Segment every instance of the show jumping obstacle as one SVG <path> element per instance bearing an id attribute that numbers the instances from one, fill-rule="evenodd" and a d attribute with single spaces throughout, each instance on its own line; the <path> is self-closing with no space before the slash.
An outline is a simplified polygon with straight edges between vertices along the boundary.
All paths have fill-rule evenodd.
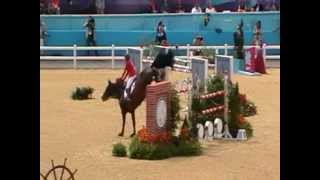
<path id="1" fill-rule="evenodd" d="M 222 135 L 223 138 L 226 139 L 232 139 L 232 137 L 229 131 L 228 122 L 228 110 L 229 112 L 228 103 L 229 94 L 228 85 L 228 75 L 225 75 L 224 78 L 224 90 L 222 91 L 218 91 L 211 93 L 203 95 L 200 95 L 199 99 L 203 99 L 202 100 L 206 99 L 210 99 L 215 98 L 220 96 L 224 96 L 224 105 L 220 105 L 203 110 L 200 112 L 204 115 L 217 113 L 218 112 L 224 110 L 224 119 L 225 123 L 224 127 L 224 131 Z M 208 132 L 208 127 L 212 125 L 212 123 L 208 121 L 205 123 L 205 127 L 203 127 L 203 125 L 199 123 L 198 122 L 197 128 L 198 126 L 198 138 L 201 139 L 205 138 L 206 139 L 216 137 L 218 137 L 219 136 L 214 136 L 212 137 L 212 133 L 210 132 Z"/>
<path id="2" fill-rule="evenodd" d="M 214 135 L 213 137 L 211 132 L 208 132 L 211 126 L 213 127 L 212 123 L 208 120 L 205 124 L 205 128 L 202 124 L 198 123 L 197 125 L 198 131 L 198 138 L 202 140 L 205 136 L 206 139 L 210 138 L 217 137 L 215 138 L 220 138 L 222 137 L 226 139 L 231 139 L 232 137 L 229 131 L 228 124 L 228 98 L 229 94 L 228 87 L 228 75 L 224 75 L 224 90 L 206 94 L 198 96 L 200 97 L 198 98 L 204 100 L 206 99 L 210 99 L 218 97 L 224 96 L 224 105 L 220 105 L 203 110 L 201 112 L 203 115 L 214 114 L 220 111 L 224 110 L 224 114 L 225 126 L 224 130 L 225 130 L 221 136 Z M 192 95 L 193 97 L 194 91 L 193 86 L 188 86 L 188 81 L 184 80 L 179 82 L 186 83 L 187 87 L 182 88 L 178 90 L 178 93 L 188 93 L 188 100 L 187 107 L 182 111 L 184 112 L 188 112 L 187 120 L 189 120 L 188 117 L 190 117 L 192 100 Z M 197 81 L 197 86 L 195 87 L 199 87 L 199 81 Z M 198 93 L 199 89 L 196 89 L 197 93 Z M 212 130 L 213 132 L 213 128 L 211 128 Z"/>
<path id="3" fill-rule="evenodd" d="M 204 115 L 213 114 L 218 112 L 224 110 L 224 122 L 225 120 L 224 131 L 222 137 L 225 139 L 233 139 L 229 131 L 228 122 L 228 102 L 229 94 L 228 85 L 228 81 L 233 74 L 233 58 L 226 56 L 217 56 L 216 61 L 216 74 L 224 76 L 224 90 L 198 96 L 201 99 L 210 99 L 221 96 L 224 96 L 224 105 L 220 105 L 206 109 L 205 109 L 200 112 Z M 188 118 L 191 117 L 191 110 L 192 98 L 195 88 L 198 94 L 199 92 L 201 82 L 206 93 L 207 87 L 206 83 L 208 75 L 208 60 L 202 58 L 196 57 L 190 57 L 191 61 L 192 80 L 185 80 L 179 81 L 187 85 L 187 86 L 177 90 L 179 94 L 180 93 L 188 93 L 188 105 L 184 108 L 182 112 L 187 112 L 186 119 L 189 120 Z M 197 124 L 199 138 L 202 139 L 204 135 L 208 136 L 212 136 L 208 131 L 208 127 L 212 125 L 211 121 L 206 123 L 205 129 L 202 124 Z M 136 53 L 134 62 L 137 62 L 138 66 L 141 67 L 142 62 L 146 62 L 148 61 L 142 60 L 142 50 L 138 50 L 133 53 Z M 153 61 L 147 60 L 151 63 Z M 212 137 L 218 137 L 217 135 Z M 133 52 L 132 50 L 128 53 Z"/>

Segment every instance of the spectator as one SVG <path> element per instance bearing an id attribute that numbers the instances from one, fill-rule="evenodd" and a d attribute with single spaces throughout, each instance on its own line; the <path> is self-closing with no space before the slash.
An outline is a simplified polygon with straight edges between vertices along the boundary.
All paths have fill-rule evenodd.
<path id="1" fill-rule="evenodd" d="M 156 29 L 156 43 L 161 44 L 162 41 L 165 40 L 167 41 L 166 32 L 166 28 L 162 21 L 160 21 L 157 26 Z"/>
<path id="2" fill-rule="evenodd" d="M 46 26 L 42 19 L 40 17 L 40 46 L 44 46 L 45 43 L 45 39 L 48 35 Z M 40 51 L 40 55 L 42 55 L 45 53 L 42 51 Z"/>
<path id="3" fill-rule="evenodd" d="M 83 26 L 87 29 L 86 32 L 86 45 L 89 46 L 96 46 L 96 40 L 95 25 L 95 21 L 93 17 L 91 16 L 90 15 L 88 19 Z M 96 56 L 98 55 L 97 50 L 94 51 Z M 87 51 L 87 55 L 89 55 L 89 51 Z"/>
<path id="4" fill-rule="evenodd" d="M 215 13 L 216 12 L 215 8 L 211 5 L 211 2 L 205 10 L 206 13 Z"/>
<path id="5" fill-rule="evenodd" d="M 157 13 L 155 0 L 150 0 L 150 4 L 151 12 L 153 13 Z"/>
<path id="6" fill-rule="evenodd" d="M 200 35 L 196 36 L 193 40 L 193 44 L 192 42 L 193 46 L 200 46 L 204 45 L 204 41 L 202 36 Z"/>
<path id="7" fill-rule="evenodd" d="M 254 33 L 253 42 L 256 44 L 262 45 L 262 33 L 261 26 L 261 22 L 260 20 L 258 21 L 257 22 L 253 31 Z"/>
<path id="8" fill-rule="evenodd" d="M 168 4 L 167 0 L 163 0 L 159 2 L 161 2 L 161 7 L 160 8 L 162 13 L 168 13 Z"/>
<path id="9" fill-rule="evenodd" d="M 105 0 L 96 0 L 96 5 L 97 13 L 100 14 L 104 14 L 105 4 Z"/>
<path id="10" fill-rule="evenodd" d="M 264 11 L 264 8 L 262 4 L 261 3 L 257 3 L 254 7 L 254 11 L 258 12 L 259 11 Z"/>
<path id="11" fill-rule="evenodd" d="M 96 0 L 86 0 L 90 2 L 89 3 L 88 7 L 86 11 L 86 13 L 92 14 L 96 14 L 97 13 Z"/>
<path id="12" fill-rule="evenodd" d="M 57 12 L 54 14 L 60 14 L 60 0 L 51 0 L 52 4 L 53 7 L 55 12 Z"/>
<path id="13" fill-rule="evenodd" d="M 169 42 L 168 44 L 167 40 L 162 40 L 160 45 L 163 46 L 169 46 Z"/>
<path id="14" fill-rule="evenodd" d="M 178 13 L 185 13 L 185 10 L 179 6 L 177 10 L 175 11 Z"/>
<path id="15" fill-rule="evenodd" d="M 276 3 L 272 3 L 271 9 L 269 10 L 274 11 L 278 11 L 278 7 L 277 7 Z"/>
<path id="16" fill-rule="evenodd" d="M 244 57 L 243 51 L 244 39 L 242 27 L 243 27 L 243 22 L 241 19 L 241 23 L 237 26 L 237 29 L 233 36 L 234 36 L 234 43 L 235 57 L 241 59 L 245 58 Z"/>
<path id="17" fill-rule="evenodd" d="M 238 12 L 245 12 L 246 10 L 245 11 L 245 6 L 243 5 L 239 5 L 237 11 Z"/>
<path id="18" fill-rule="evenodd" d="M 191 13 L 202 13 L 202 11 L 199 5 L 197 4 L 192 8 Z"/>
<path id="19" fill-rule="evenodd" d="M 47 13 L 46 9 L 45 4 L 44 2 L 40 1 L 40 14 L 46 14 Z"/>
<path id="20" fill-rule="evenodd" d="M 256 72 L 263 74 L 266 74 L 266 70 L 264 60 L 262 47 L 262 43 L 261 45 L 260 42 L 255 41 L 253 45 L 255 45 L 254 49 L 255 49 L 254 55 L 253 62 L 251 62 L 251 63 L 253 67 L 252 67 L 255 73 Z"/>
<path id="21" fill-rule="evenodd" d="M 192 45 L 195 46 L 202 46 L 204 45 L 204 41 L 202 36 L 199 35 L 197 36 L 193 39 L 193 41 Z M 197 49 L 192 52 L 194 56 L 200 56 L 202 54 L 201 49 Z"/>
<path id="22" fill-rule="evenodd" d="M 178 9 L 177 12 L 178 13 L 184 13 L 186 12 L 182 9 Z"/>
<path id="23" fill-rule="evenodd" d="M 54 2 L 49 2 L 48 7 L 48 14 L 60 14 L 60 7 L 56 4 L 52 3 Z"/>

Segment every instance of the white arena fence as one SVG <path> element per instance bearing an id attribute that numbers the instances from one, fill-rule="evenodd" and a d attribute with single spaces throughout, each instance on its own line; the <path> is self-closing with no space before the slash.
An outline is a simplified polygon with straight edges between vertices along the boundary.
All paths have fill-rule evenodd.
<path id="1" fill-rule="evenodd" d="M 73 60 L 73 68 L 77 70 L 77 60 L 110 60 L 112 65 L 111 66 L 114 70 L 114 60 L 123 60 L 124 56 L 116 56 L 114 51 L 120 50 L 128 52 L 128 48 L 137 48 L 137 46 L 121 46 L 117 47 L 113 45 L 111 46 L 89 46 L 91 47 L 74 45 L 72 46 L 40 46 L 40 51 L 62 51 L 60 50 L 67 51 L 73 51 L 72 56 L 52 56 L 40 55 L 40 60 Z M 176 56 L 176 61 L 188 64 L 184 68 L 190 68 L 190 61 L 192 54 L 190 53 L 192 50 L 207 49 L 215 49 L 215 54 L 219 54 L 219 50 L 223 50 L 223 55 L 228 55 L 228 50 L 232 49 L 233 50 L 235 46 L 225 44 L 224 46 L 191 46 L 188 44 L 185 46 L 166 46 L 168 47 L 160 46 L 154 46 L 156 47 L 169 49 L 187 50 L 186 56 Z M 111 56 L 78 56 L 76 51 L 82 51 L 84 50 L 111 50 Z M 280 55 L 267 55 L 267 50 L 280 50 L 280 45 L 268 45 L 264 44 L 262 50 L 263 48 L 263 54 L 266 60 L 280 60 Z M 145 56 L 143 62 L 152 61 L 152 58 L 147 56 L 146 58 Z M 250 48 L 254 46 L 244 46 L 244 49 Z M 209 67 L 214 67 L 214 64 L 209 64 Z M 148 49 L 147 47 L 143 47 L 143 50 Z M 183 65 L 178 65 L 182 67 L 183 69 Z"/>

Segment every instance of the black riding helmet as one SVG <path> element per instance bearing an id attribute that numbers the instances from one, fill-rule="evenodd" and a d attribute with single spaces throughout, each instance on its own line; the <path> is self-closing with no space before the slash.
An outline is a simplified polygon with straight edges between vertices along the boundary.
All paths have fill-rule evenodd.
<path id="1" fill-rule="evenodd" d="M 130 55 L 128 54 L 126 54 L 125 57 L 126 61 L 128 59 L 129 60 L 130 59 Z"/>

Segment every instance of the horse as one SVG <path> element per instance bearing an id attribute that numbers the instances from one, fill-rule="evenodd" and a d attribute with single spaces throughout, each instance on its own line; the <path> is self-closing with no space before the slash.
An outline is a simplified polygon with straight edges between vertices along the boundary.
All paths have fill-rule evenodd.
<path id="1" fill-rule="evenodd" d="M 131 85 L 130 89 L 135 82 L 134 87 L 128 95 L 129 98 L 124 98 L 125 83 L 122 79 L 117 79 L 115 83 L 113 83 L 109 80 L 106 88 L 101 98 L 103 102 L 111 98 L 118 99 L 121 111 L 122 117 L 122 130 L 118 135 L 123 137 L 124 132 L 126 117 L 126 113 L 131 113 L 132 120 L 133 126 L 133 133 L 129 136 L 132 137 L 136 134 L 135 121 L 135 110 L 142 102 L 145 98 L 146 94 L 146 86 L 152 82 L 153 80 L 160 81 L 160 80 L 156 78 L 160 76 L 159 71 L 151 67 L 146 67 L 142 72 L 138 74 L 136 79 Z M 160 67 L 164 66 L 168 66 L 168 63 L 162 63 L 165 62 L 173 62 L 173 54 L 168 53 L 167 55 L 157 59 L 157 63 L 162 60 L 161 66 Z"/>
<path id="2" fill-rule="evenodd" d="M 114 98 L 119 100 L 120 110 L 121 108 L 122 120 L 122 129 L 120 133 L 117 135 L 122 136 L 123 136 L 124 132 L 126 117 L 126 113 L 131 113 L 133 126 L 133 132 L 130 136 L 134 136 L 136 132 L 135 123 L 135 110 L 142 102 L 145 98 L 146 94 L 146 86 L 151 83 L 154 78 L 157 74 L 156 75 L 156 71 L 154 71 L 149 67 L 143 70 L 137 77 L 134 83 L 135 83 L 135 87 L 128 96 L 129 96 L 129 100 L 124 98 L 125 83 L 122 79 L 117 79 L 115 83 L 112 83 L 109 79 L 108 84 L 108 85 L 102 97 L 102 101 L 106 101 L 110 98 Z"/>

